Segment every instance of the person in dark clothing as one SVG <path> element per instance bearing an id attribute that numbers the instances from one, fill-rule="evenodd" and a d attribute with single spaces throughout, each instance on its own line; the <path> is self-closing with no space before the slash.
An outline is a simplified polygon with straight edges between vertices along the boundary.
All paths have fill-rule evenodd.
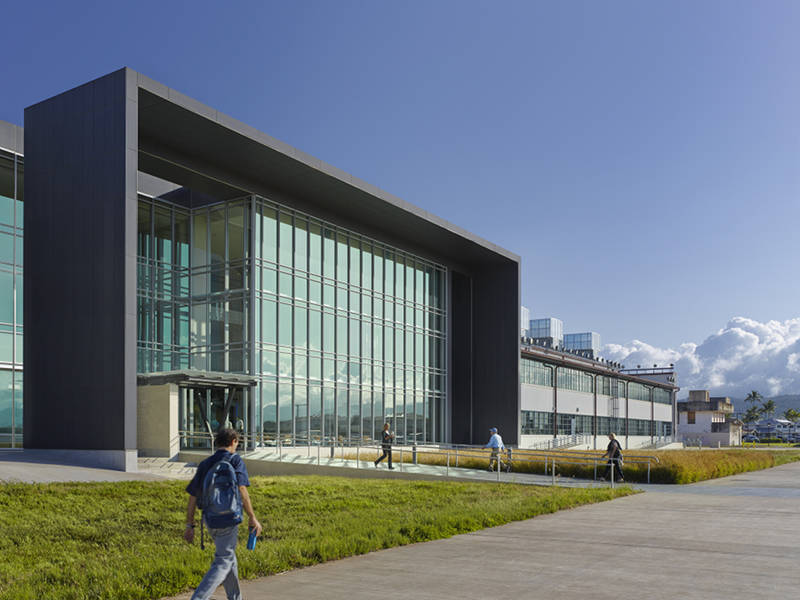
<path id="1" fill-rule="evenodd" d="M 384 458 L 388 458 L 388 468 L 393 470 L 392 461 L 392 445 L 395 435 L 394 433 L 390 431 L 390 427 L 389 423 L 385 423 L 383 427 L 381 444 L 382 454 L 379 458 L 374 461 L 375 466 L 378 467 L 378 465 Z"/>
<path id="2" fill-rule="evenodd" d="M 189 498 L 187 509 L 187 518 L 184 539 L 191 544 L 195 535 L 195 514 L 197 506 L 197 498 L 202 495 L 205 476 L 220 460 L 229 461 L 235 472 L 243 510 L 248 515 L 250 530 L 255 530 L 257 537 L 262 532 L 262 526 L 255 515 L 247 489 L 250 484 L 247 470 L 243 460 L 236 452 L 239 440 L 239 434 L 234 429 L 221 429 L 216 436 L 215 442 L 218 449 L 216 453 L 200 463 L 194 477 L 186 488 Z M 235 551 L 238 538 L 238 524 L 224 528 L 214 528 L 208 526 L 209 533 L 215 544 L 216 549 L 212 565 L 192 595 L 192 600 L 207 600 L 221 583 L 229 600 L 242 600 L 238 577 L 238 565 Z"/>
<path id="3" fill-rule="evenodd" d="M 621 447 L 614 433 L 608 433 L 609 442 L 606 453 L 603 456 L 603 458 L 608 457 L 609 459 L 607 465 L 606 475 L 602 479 L 611 479 L 612 473 L 612 465 L 616 482 L 623 482 L 624 478 L 622 468 L 622 456 Z"/>

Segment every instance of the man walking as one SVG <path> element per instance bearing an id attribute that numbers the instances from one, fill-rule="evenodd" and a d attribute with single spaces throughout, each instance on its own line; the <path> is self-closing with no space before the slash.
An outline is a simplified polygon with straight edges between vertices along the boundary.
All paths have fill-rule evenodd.
<path id="1" fill-rule="evenodd" d="M 241 457 L 235 453 L 239 442 L 238 432 L 234 429 L 224 428 L 217 433 L 215 443 L 218 449 L 216 453 L 200 463 L 194 477 L 185 490 L 190 496 L 188 501 L 186 526 L 184 539 L 191 544 L 194 539 L 195 519 L 198 497 L 202 495 L 206 476 L 216 464 L 223 460 L 228 461 L 235 472 L 241 506 L 248 517 L 250 529 L 255 529 L 257 537 L 261 533 L 262 527 L 255 515 L 247 489 L 250 484 L 246 467 Z M 238 566 L 235 552 L 238 536 L 238 524 L 226 527 L 212 528 L 206 519 L 209 533 L 215 544 L 216 551 L 211 566 L 192 596 L 192 600 L 207 600 L 221 583 L 229 600 L 242 600 L 238 578 Z"/>
<path id="2" fill-rule="evenodd" d="M 379 458 L 374 461 L 375 466 L 378 467 L 378 465 L 384 458 L 388 458 L 388 468 L 392 470 L 395 468 L 392 465 L 392 444 L 395 436 L 393 432 L 391 432 L 389 423 L 385 423 L 383 427 L 381 444 L 382 454 Z"/>
<path id="3" fill-rule="evenodd" d="M 505 448 L 502 438 L 499 434 L 497 428 L 493 427 L 489 429 L 491 436 L 488 442 L 483 448 L 491 448 L 491 455 L 489 463 L 489 471 L 493 471 L 496 464 L 498 471 L 501 466 L 500 452 Z"/>
<path id="4" fill-rule="evenodd" d="M 623 482 L 624 480 L 622 469 L 622 456 L 621 447 L 614 433 L 608 433 L 609 443 L 606 452 L 601 458 L 608 457 L 609 459 L 607 465 L 606 477 L 600 478 L 604 480 L 607 478 L 610 480 L 613 473 L 616 480 L 616 482 Z"/>

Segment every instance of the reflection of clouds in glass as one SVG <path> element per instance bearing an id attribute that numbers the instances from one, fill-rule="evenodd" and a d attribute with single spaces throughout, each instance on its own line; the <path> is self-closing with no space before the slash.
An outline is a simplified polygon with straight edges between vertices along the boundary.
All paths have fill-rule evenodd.
<path id="1" fill-rule="evenodd" d="M 752 389 L 760 390 L 766 395 L 800 393 L 800 318 L 762 323 L 745 317 L 736 317 L 700 344 L 685 343 L 676 349 L 660 349 L 636 339 L 627 345 L 609 344 L 603 347 L 601 356 L 629 367 L 675 364 L 679 384 L 683 390 L 696 389 L 710 389 L 712 393 L 743 397 Z"/>

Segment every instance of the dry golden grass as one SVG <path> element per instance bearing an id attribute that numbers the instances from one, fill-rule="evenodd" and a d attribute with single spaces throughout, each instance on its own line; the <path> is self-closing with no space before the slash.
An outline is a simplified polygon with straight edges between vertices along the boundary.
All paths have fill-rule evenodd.
<path id="1" fill-rule="evenodd" d="M 650 482 L 680 484 L 696 482 L 740 473 L 768 468 L 781 464 L 800 460 L 800 450 L 765 450 L 741 449 L 719 450 L 715 449 L 693 450 L 666 450 L 662 451 L 630 450 L 624 452 L 624 473 L 626 481 L 643 483 L 648 481 L 648 462 L 650 462 Z M 593 462 L 597 461 L 597 475 L 602 475 L 606 460 L 601 458 L 603 451 L 547 451 L 548 470 L 556 461 L 556 470 L 559 475 L 593 479 L 595 470 Z M 449 451 L 449 466 L 474 469 L 485 469 L 489 466 L 490 450 L 471 449 L 467 450 Z M 545 453 L 540 451 L 513 450 L 513 472 L 545 474 Z M 448 464 L 448 456 L 444 453 L 433 453 L 420 450 L 417 454 L 417 461 L 422 464 L 443 465 Z M 395 449 L 393 453 L 394 462 L 408 463 L 412 461 L 412 452 Z M 362 449 L 358 455 L 362 461 L 372 460 L 381 453 L 374 449 Z M 344 452 L 344 458 L 356 459 L 356 452 Z M 657 457 L 658 461 L 648 461 L 646 457 Z"/>

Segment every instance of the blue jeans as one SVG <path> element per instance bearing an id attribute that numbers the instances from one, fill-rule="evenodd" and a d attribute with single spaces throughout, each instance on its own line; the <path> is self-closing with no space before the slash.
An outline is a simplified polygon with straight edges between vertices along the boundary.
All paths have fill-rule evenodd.
<path id="1" fill-rule="evenodd" d="M 231 527 L 216 529 L 208 528 L 209 533 L 215 544 L 215 555 L 210 568 L 192 596 L 190 600 L 207 600 L 221 583 L 224 587 L 228 600 L 242 600 L 242 596 L 239 588 L 237 559 L 235 554 L 238 537 L 238 524 Z"/>

